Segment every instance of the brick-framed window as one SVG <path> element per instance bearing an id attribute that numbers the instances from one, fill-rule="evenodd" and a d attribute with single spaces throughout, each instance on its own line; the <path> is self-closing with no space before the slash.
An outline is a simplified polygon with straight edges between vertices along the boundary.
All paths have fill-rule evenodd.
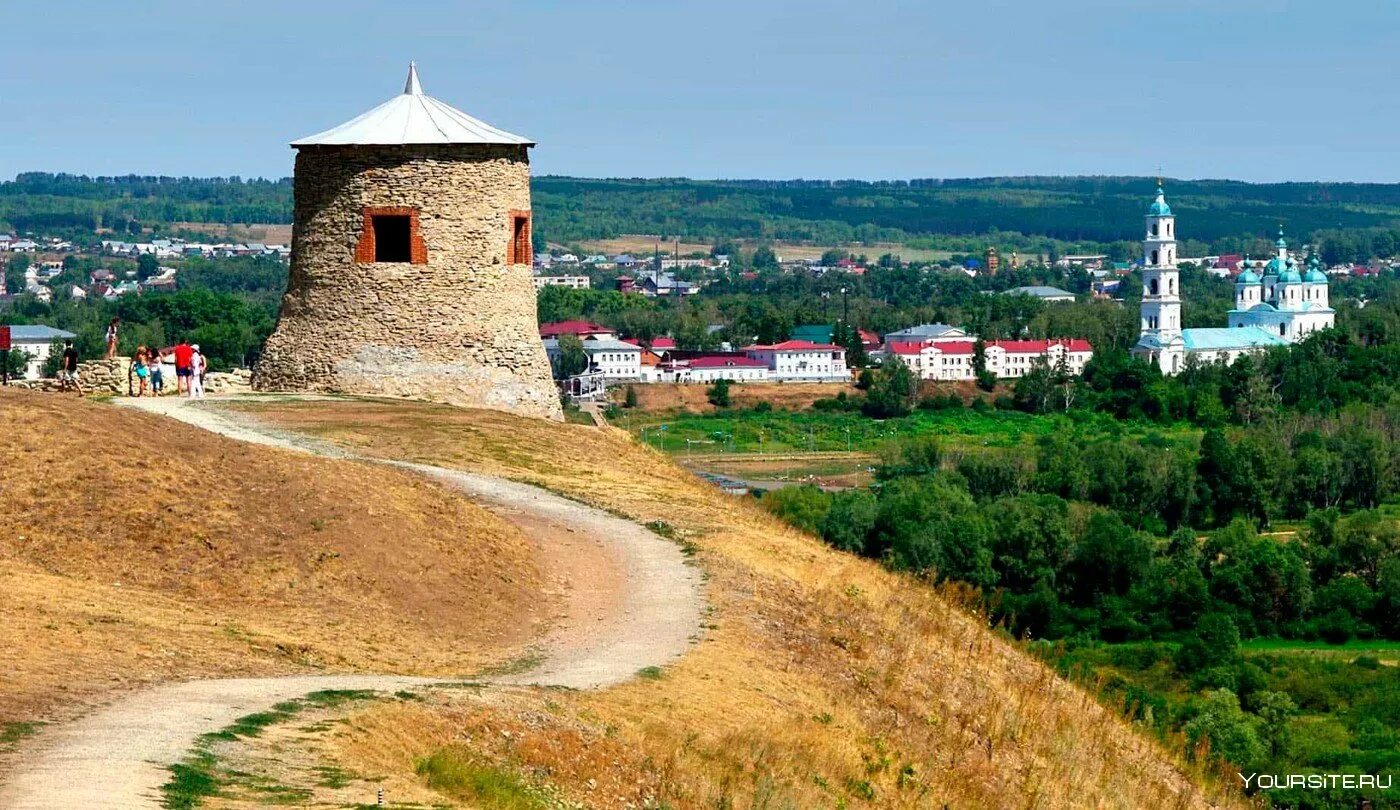
<path id="1" fill-rule="evenodd" d="M 509 237 L 507 249 L 507 264 L 533 264 L 533 253 L 531 237 L 531 212 L 526 210 L 511 210 L 508 215 Z"/>
<path id="2" fill-rule="evenodd" d="M 363 207 L 361 232 L 355 249 L 355 261 L 360 263 L 389 262 L 420 264 L 427 264 L 427 249 L 421 233 L 418 209 L 407 206 Z"/>

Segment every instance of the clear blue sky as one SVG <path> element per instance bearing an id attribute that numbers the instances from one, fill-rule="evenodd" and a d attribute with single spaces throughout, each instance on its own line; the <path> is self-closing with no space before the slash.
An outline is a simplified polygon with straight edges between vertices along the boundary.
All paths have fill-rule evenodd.
<path id="1" fill-rule="evenodd" d="M 1182 0 L 1150 3 L 1133 0 L 941 0 L 937 2 L 714 0 L 699 2 L 441 2 L 150 0 L 129 4 L 38 0 L 5 8 L 6 41 L 0 48 L 0 178 L 26 169 L 97 173 L 284 176 L 292 169 L 288 141 L 344 121 L 400 91 L 408 60 L 418 60 L 426 91 L 484 120 L 537 140 L 535 172 L 589 176 L 897 178 L 1037 174 L 1152 174 L 1159 164 L 1169 176 L 1400 181 L 1399 3 L 1389 0 Z"/>

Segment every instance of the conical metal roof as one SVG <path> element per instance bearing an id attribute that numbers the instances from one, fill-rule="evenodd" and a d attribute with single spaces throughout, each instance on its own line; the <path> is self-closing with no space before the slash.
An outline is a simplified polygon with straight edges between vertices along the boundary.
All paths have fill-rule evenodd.
<path id="1" fill-rule="evenodd" d="M 415 64 L 411 62 L 403 93 L 357 117 L 336 127 L 292 142 L 293 147 L 333 145 L 481 144 L 536 145 L 530 139 L 495 128 L 437 99 L 423 93 Z"/>

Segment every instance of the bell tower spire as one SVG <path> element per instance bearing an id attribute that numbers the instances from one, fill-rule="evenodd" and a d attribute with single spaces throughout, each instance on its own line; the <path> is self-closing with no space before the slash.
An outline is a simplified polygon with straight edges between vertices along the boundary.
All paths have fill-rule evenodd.
<path id="1" fill-rule="evenodd" d="M 1166 342 L 1179 335 L 1181 330 L 1179 275 L 1177 268 L 1177 245 L 1174 228 L 1175 218 L 1167 202 L 1160 178 L 1155 198 L 1146 215 L 1146 231 L 1143 243 L 1143 294 L 1140 311 L 1142 336 L 1155 336 L 1159 342 Z"/>

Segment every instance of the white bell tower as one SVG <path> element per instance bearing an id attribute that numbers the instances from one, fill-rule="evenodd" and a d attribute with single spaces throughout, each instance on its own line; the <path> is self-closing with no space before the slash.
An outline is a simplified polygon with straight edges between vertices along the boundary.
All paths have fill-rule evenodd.
<path id="1" fill-rule="evenodd" d="M 1146 233 L 1143 242 L 1144 258 L 1143 281 L 1144 287 L 1140 310 L 1142 336 L 1157 336 L 1159 344 L 1179 336 L 1182 328 L 1179 277 L 1177 266 L 1177 244 L 1175 234 L 1175 218 L 1166 202 L 1160 178 L 1155 200 L 1151 205 L 1146 216 Z"/>

